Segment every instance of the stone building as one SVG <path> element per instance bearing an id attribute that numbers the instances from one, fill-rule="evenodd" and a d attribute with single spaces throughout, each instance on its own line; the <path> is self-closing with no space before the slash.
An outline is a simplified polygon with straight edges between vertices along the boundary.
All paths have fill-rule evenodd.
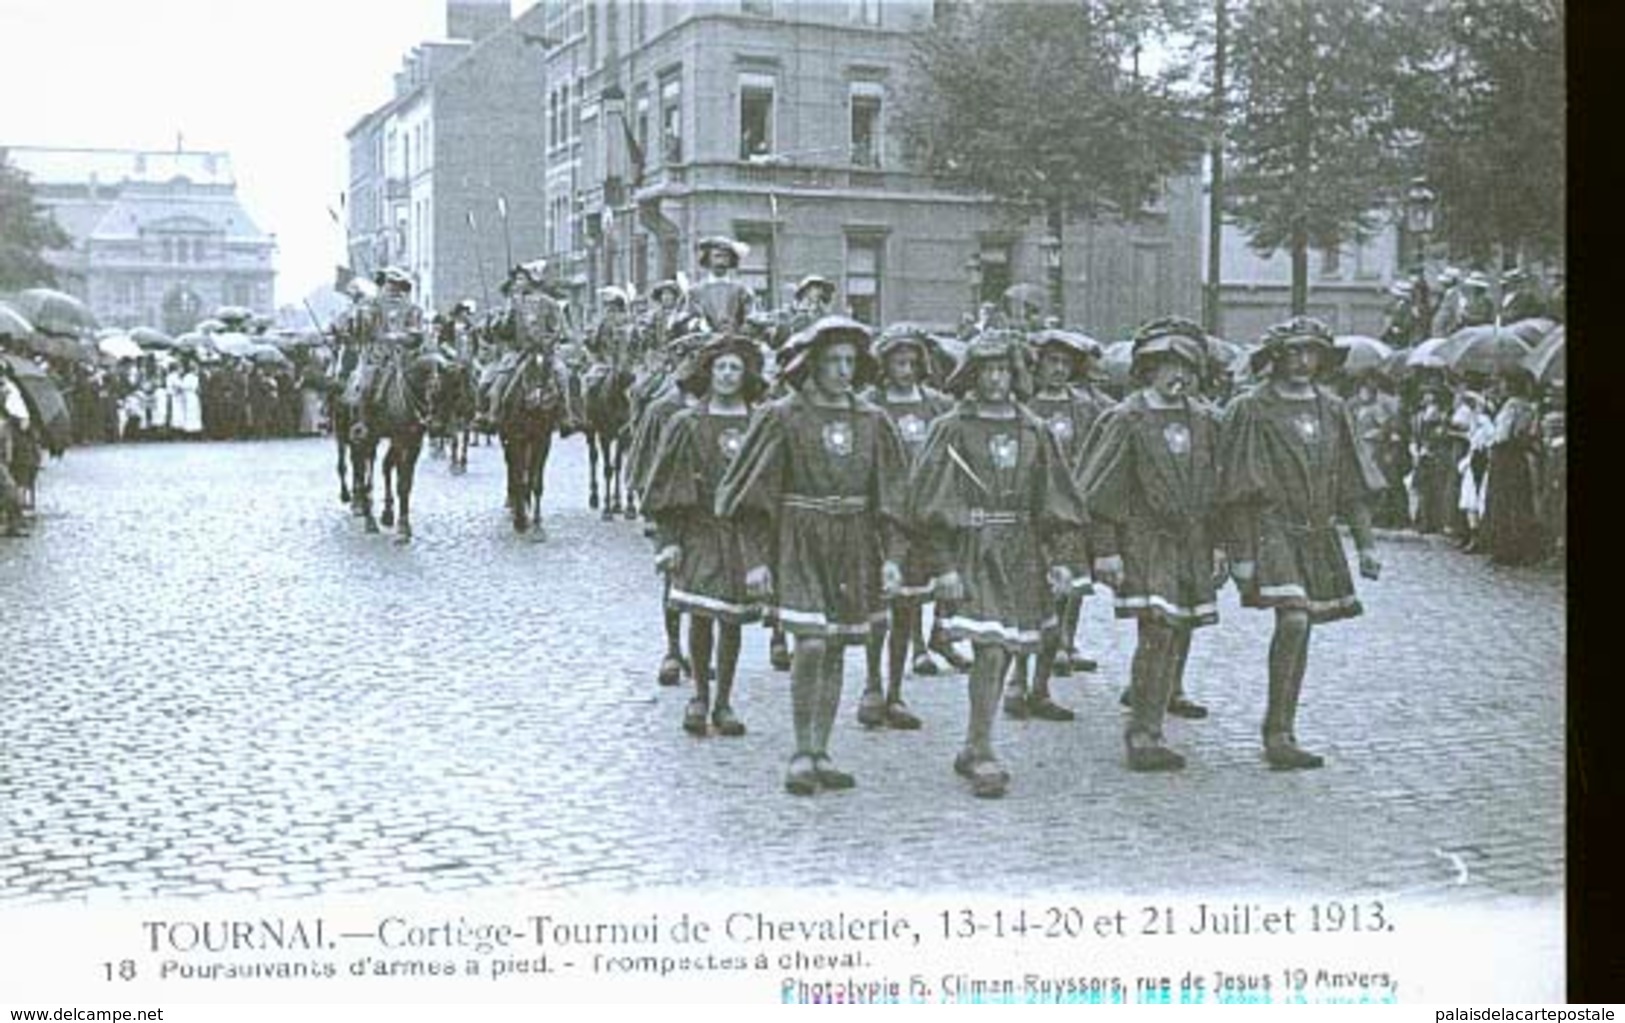
<path id="1" fill-rule="evenodd" d="M 260 229 L 238 200 L 229 154 L 221 152 L 46 148 L 19 146 L 5 149 L 10 161 L 31 177 L 38 198 L 72 239 L 69 249 L 47 254 L 63 289 L 82 298 L 106 325 L 130 327 L 146 325 L 174 333 L 186 331 L 220 305 L 238 305 L 268 317 L 273 314 L 276 238 Z"/>

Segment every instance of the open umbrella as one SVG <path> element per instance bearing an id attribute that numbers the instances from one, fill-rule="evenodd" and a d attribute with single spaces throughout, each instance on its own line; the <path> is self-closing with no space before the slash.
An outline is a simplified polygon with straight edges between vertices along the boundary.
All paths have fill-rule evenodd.
<path id="1" fill-rule="evenodd" d="M 1028 283 L 1017 283 L 1007 288 L 1003 294 L 1004 299 L 1010 308 L 1015 308 L 1018 304 L 1041 309 L 1045 304 L 1045 291 L 1036 284 Z"/>
<path id="2" fill-rule="evenodd" d="M 1379 340 L 1363 335 L 1342 335 L 1335 338 L 1335 346 L 1348 352 L 1341 371 L 1346 375 L 1351 376 L 1382 371 L 1395 354 L 1392 348 Z"/>
<path id="3" fill-rule="evenodd" d="M 210 340 L 208 335 L 198 332 L 188 332 L 174 339 L 173 347 L 181 351 L 196 351 L 201 347 L 209 346 Z"/>
<path id="4" fill-rule="evenodd" d="M 1491 325 L 1481 325 L 1464 328 L 1456 332 L 1437 351 L 1447 368 L 1459 374 L 1474 373 L 1492 375 L 1507 367 L 1521 364 L 1532 348 L 1509 330 Z"/>
<path id="5" fill-rule="evenodd" d="M 33 326 L 22 313 L 6 303 L 0 301 L 0 336 L 6 336 L 20 339 L 32 335 L 34 331 Z"/>
<path id="6" fill-rule="evenodd" d="M 248 355 L 255 363 L 291 367 L 292 363 L 282 351 L 273 345 L 263 344 L 254 344 L 249 350 Z"/>
<path id="7" fill-rule="evenodd" d="M 253 319 L 254 314 L 251 310 L 244 307 L 232 305 L 225 305 L 216 309 L 213 314 L 214 319 L 227 322 L 245 322 Z"/>
<path id="8" fill-rule="evenodd" d="M 74 362 L 86 362 L 94 360 L 94 349 L 73 337 L 36 333 L 30 336 L 20 339 L 21 346 L 38 355 L 60 360 Z"/>
<path id="9" fill-rule="evenodd" d="M 81 300 L 67 293 L 47 288 L 32 288 L 20 292 L 12 303 L 38 331 L 71 336 L 83 331 L 93 330 L 100 326 L 95 316 Z"/>
<path id="10" fill-rule="evenodd" d="M 58 454 L 69 446 L 72 436 L 71 421 L 65 400 L 47 373 L 31 361 L 8 353 L 0 353 L 0 365 L 16 382 L 34 422 L 41 428 L 51 452 Z"/>
<path id="11" fill-rule="evenodd" d="M 225 332 L 212 335 L 211 339 L 213 347 L 222 354 L 241 357 L 247 357 L 254 346 L 254 342 L 244 334 L 232 332 Z"/>
<path id="12" fill-rule="evenodd" d="M 1556 321 L 1550 319 L 1538 317 L 1531 317 L 1506 325 L 1505 329 L 1509 330 L 1526 344 L 1532 347 L 1536 346 L 1546 338 L 1557 325 Z"/>
<path id="13" fill-rule="evenodd" d="M 1560 325 L 1548 333 L 1545 338 L 1526 358 L 1523 364 L 1536 378 L 1540 384 L 1561 386 L 1564 382 L 1565 372 L 1565 328 Z"/>
<path id="14" fill-rule="evenodd" d="M 1439 350 L 1448 342 L 1446 338 L 1431 338 L 1422 342 L 1407 353 L 1405 365 L 1408 369 L 1427 368 L 1444 368 L 1446 364 Z"/>
<path id="15" fill-rule="evenodd" d="M 135 340 L 128 336 L 117 335 L 104 338 L 96 344 L 100 352 L 115 359 L 139 359 L 145 352 Z"/>
<path id="16" fill-rule="evenodd" d="M 150 327 L 137 327 L 130 331 L 128 336 L 138 344 L 144 347 L 153 348 L 175 348 L 175 339 L 169 335 Z"/>
<path id="17" fill-rule="evenodd" d="M 210 333 L 225 331 L 227 325 L 221 320 L 214 318 L 206 318 L 195 325 L 193 330 L 197 332 Z"/>

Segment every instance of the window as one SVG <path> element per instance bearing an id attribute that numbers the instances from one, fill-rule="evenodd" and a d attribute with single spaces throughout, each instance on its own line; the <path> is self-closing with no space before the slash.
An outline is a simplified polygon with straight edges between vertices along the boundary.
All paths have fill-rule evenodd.
<path id="1" fill-rule="evenodd" d="M 1321 261 L 1320 276 L 1327 278 L 1336 278 L 1341 276 L 1341 252 L 1339 247 L 1333 246 L 1321 250 Z"/>
<path id="2" fill-rule="evenodd" d="M 748 14 L 769 17 L 773 16 L 773 0 L 740 0 L 741 12 Z"/>
<path id="3" fill-rule="evenodd" d="M 851 161 L 854 165 L 864 167 L 879 167 L 881 162 L 881 136 L 882 88 L 876 83 L 853 83 L 850 87 L 850 129 Z"/>
<path id="4" fill-rule="evenodd" d="M 852 317 L 873 327 L 880 326 L 881 304 L 881 282 L 884 239 L 877 237 L 848 237 L 847 252 L 845 294 Z"/>
<path id="5" fill-rule="evenodd" d="M 749 250 L 737 273 L 737 279 L 748 286 L 754 292 L 758 308 L 771 309 L 779 304 L 774 300 L 773 257 L 773 237 L 771 228 L 753 227 L 737 227 L 735 234 L 739 240 L 749 246 Z"/>
<path id="6" fill-rule="evenodd" d="M 174 251 L 174 241 L 167 237 L 162 239 L 161 243 L 162 261 L 167 264 L 177 262 Z"/>
<path id="7" fill-rule="evenodd" d="M 739 158 L 743 160 L 755 156 L 767 156 L 773 149 L 774 78 L 769 75 L 748 73 L 740 75 L 740 125 Z"/>
<path id="8" fill-rule="evenodd" d="M 649 91 L 646 85 L 638 88 L 634 105 L 634 136 L 641 151 L 646 155 L 649 151 L 650 114 L 651 107 Z"/>
<path id="9" fill-rule="evenodd" d="M 683 162 L 683 140 L 681 78 L 675 74 L 661 82 L 661 97 L 660 118 L 662 138 L 662 154 L 665 162 L 674 164 Z"/>
<path id="10" fill-rule="evenodd" d="M 581 109 L 582 100 L 585 94 L 585 82 L 583 76 L 578 76 L 568 115 L 569 120 L 568 133 L 572 141 L 579 139 L 580 135 Z"/>
<path id="11" fill-rule="evenodd" d="M 192 240 L 192 261 L 198 263 L 203 263 L 205 260 L 205 241 L 201 238 L 197 238 Z"/>
<path id="12" fill-rule="evenodd" d="M 556 147 L 559 142 L 558 94 L 556 89 L 549 93 L 548 147 Z"/>
<path id="13" fill-rule="evenodd" d="M 849 0 L 850 4 L 851 20 L 866 26 L 879 26 L 881 22 L 880 6 L 881 0 Z"/>
<path id="14" fill-rule="evenodd" d="M 559 144 L 563 145 L 567 144 L 571 136 L 571 86 L 567 83 L 562 88 L 560 98 L 560 111 Z"/>

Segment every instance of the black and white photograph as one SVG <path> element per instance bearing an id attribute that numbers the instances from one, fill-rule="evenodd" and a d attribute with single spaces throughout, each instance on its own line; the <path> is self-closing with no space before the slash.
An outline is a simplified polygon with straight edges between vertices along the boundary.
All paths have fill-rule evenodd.
<path id="1" fill-rule="evenodd" d="M 1565 435 L 1565 9 L 1557 0 L 4 0 L 0 8 L 0 1009 L 194 1009 L 217 1005 L 412 1006 L 556 1001 L 1508 1005 L 1566 1001 L 1567 488 Z"/>

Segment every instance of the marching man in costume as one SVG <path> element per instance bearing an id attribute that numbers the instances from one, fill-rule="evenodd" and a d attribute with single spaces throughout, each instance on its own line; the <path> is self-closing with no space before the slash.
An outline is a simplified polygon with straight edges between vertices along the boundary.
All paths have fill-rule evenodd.
<path id="1" fill-rule="evenodd" d="M 907 543 L 902 519 L 908 460 L 902 439 L 883 411 L 858 397 L 852 389 L 873 371 L 868 327 L 851 319 L 830 316 L 793 338 L 782 351 L 785 379 L 800 389 L 763 407 L 753 420 L 739 454 L 723 478 L 717 498 L 718 516 L 734 520 L 743 532 L 749 554 L 748 588 L 753 598 L 766 601 L 776 593 L 776 616 L 795 638 L 791 688 L 796 747 L 785 780 L 786 790 L 798 796 L 853 787 L 855 778 L 833 765 L 828 746 L 841 698 L 845 644 L 864 643 L 874 622 L 884 617 L 883 597 L 900 592 Z"/>
<path id="2" fill-rule="evenodd" d="M 1074 384 L 1087 378 L 1091 363 L 1102 352 L 1099 343 L 1083 334 L 1048 328 L 1028 339 L 1037 360 L 1037 389 L 1024 405 L 1043 422 L 1061 449 L 1071 472 L 1080 464 L 1091 429 L 1106 406 L 1076 391 Z M 1096 662 L 1078 655 L 1074 663 L 1072 641 L 1080 615 L 1082 597 L 1090 590 L 1085 577 L 1074 580 L 1074 590 L 1057 603 L 1058 632 L 1047 640 L 1034 665 L 1032 692 L 1028 693 L 1025 658 L 1015 658 L 1015 670 L 1004 694 L 1004 711 L 1010 718 L 1073 721 L 1074 712 L 1053 702 L 1049 687 L 1052 674 L 1070 674 L 1075 662 L 1077 670 L 1094 671 Z"/>
<path id="3" fill-rule="evenodd" d="M 978 797 L 1002 797 L 1011 778 L 993 751 L 992 734 L 1006 662 L 1010 656 L 1037 653 L 1045 631 L 1056 628 L 1055 600 L 1071 591 L 1075 574 L 1085 574 L 1087 514 L 1064 456 L 1046 425 L 1016 403 L 1017 393 L 1027 391 L 1022 336 L 1013 332 L 995 330 L 975 339 L 947 385 L 949 392 L 966 398 L 933 426 L 910 483 L 908 517 L 914 536 L 927 545 L 937 573 L 936 596 L 958 605 L 944 625 L 952 638 L 970 640 L 976 653 L 969 683 L 969 719 L 965 746 L 953 764 Z"/>
<path id="4" fill-rule="evenodd" d="M 1197 388 L 1206 359 L 1205 339 L 1199 325 L 1172 317 L 1143 325 L 1133 340 L 1131 374 L 1142 387 L 1102 417 L 1078 478 L 1093 520 L 1094 576 L 1114 589 L 1116 617 L 1138 620 L 1138 640 L 1131 667 L 1130 718 L 1125 735 L 1127 766 L 1134 771 L 1173 771 L 1185 767 L 1184 758 L 1164 745 L 1163 723 L 1185 668 L 1193 629 L 1217 622 L 1216 590 L 1227 574 L 1217 520 L 1219 420 L 1211 407 L 1197 399 Z"/>
<path id="5" fill-rule="evenodd" d="M 743 736 L 745 727 L 732 710 L 731 697 L 740 652 L 742 624 L 759 616 L 759 609 L 746 593 L 746 554 L 740 531 L 715 514 L 717 484 L 740 449 L 753 403 L 765 392 L 760 353 L 752 340 L 727 334 L 709 343 L 697 355 L 681 387 L 700 399 L 696 406 L 675 414 L 667 428 L 649 476 L 644 509 L 657 526 L 657 567 L 671 579 L 666 604 L 690 615 L 690 647 L 695 693 L 684 714 L 683 729 L 696 737 L 707 735 L 707 717 L 723 736 Z M 712 704 L 711 667 L 715 648 L 717 691 Z"/>
<path id="6" fill-rule="evenodd" d="M 887 727 L 906 730 L 918 729 L 922 723 L 902 701 L 902 678 L 911 641 L 916 653 L 915 668 L 930 667 L 921 674 L 936 674 L 938 669 L 925 646 L 921 618 L 932 587 L 930 567 L 919 548 L 912 546 L 903 564 L 903 587 L 891 601 L 890 623 L 880 622 L 868 640 L 866 687 L 857 711 L 858 721 L 868 727 Z M 925 332 L 905 324 L 886 331 L 873 349 L 882 373 L 882 381 L 865 392 L 863 397 L 887 413 L 901 436 L 912 462 L 923 448 L 932 421 L 952 409 L 952 400 L 923 384 L 931 356 Z M 883 655 L 889 652 L 884 691 L 881 684 Z"/>
<path id="7" fill-rule="evenodd" d="M 1379 495 L 1385 483 L 1357 438 L 1348 410 L 1336 395 L 1316 383 L 1316 375 L 1339 358 L 1331 330 L 1318 320 L 1301 316 L 1270 329 L 1252 360 L 1255 375 L 1268 369 L 1269 381 L 1236 398 L 1226 412 L 1222 438 L 1220 507 L 1227 517 L 1232 572 L 1245 607 L 1273 609 L 1276 620 L 1268 660 L 1268 706 L 1262 730 L 1265 758 L 1273 769 L 1320 768 L 1324 759 L 1298 746 L 1294 725 L 1314 626 L 1362 614 L 1336 525 L 1337 517 L 1348 523 L 1359 552 L 1360 574 L 1376 580 L 1382 567 L 1375 551 L 1367 502 Z"/>

